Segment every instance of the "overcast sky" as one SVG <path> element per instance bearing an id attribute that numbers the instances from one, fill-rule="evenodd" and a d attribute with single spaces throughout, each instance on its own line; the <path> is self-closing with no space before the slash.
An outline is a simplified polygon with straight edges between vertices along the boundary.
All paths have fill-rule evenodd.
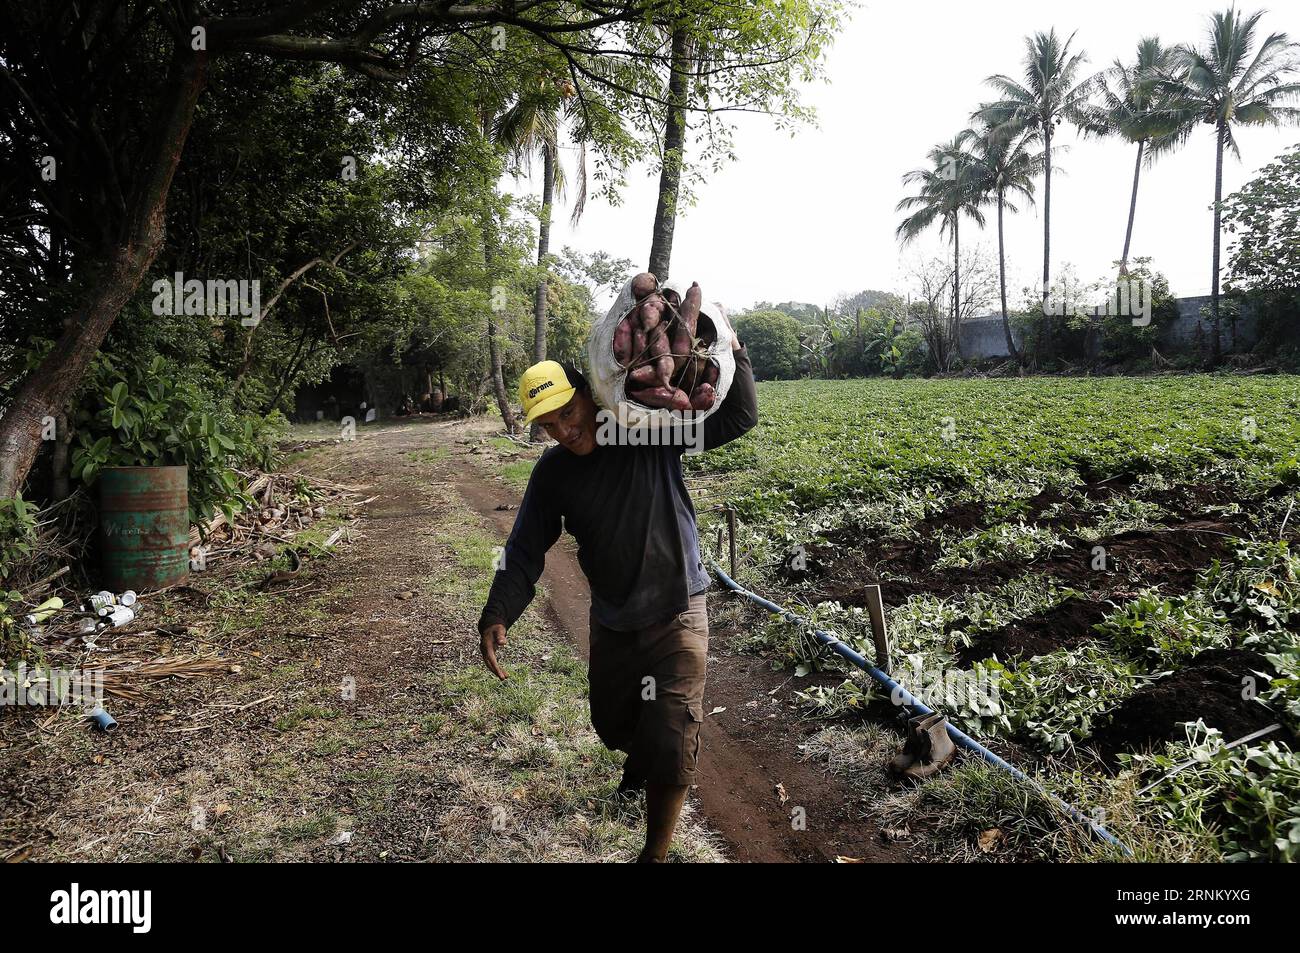
<path id="1" fill-rule="evenodd" d="M 982 81 L 991 73 L 1006 73 L 1020 79 L 1024 36 L 1036 30 L 1076 31 L 1075 48 L 1087 51 L 1089 74 L 1119 58 L 1130 60 L 1139 37 L 1154 34 L 1167 43 L 1201 40 L 1207 15 L 1219 6 L 1196 0 L 1093 0 L 1089 3 L 925 1 L 863 4 L 853 14 L 827 57 L 826 82 L 806 85 L 803 100 L 817 109 L 817 125 L 782 134 L 764 116 L 738 115 L 734 161 L 698 189 L 698 203 L 678 217 L 672 257 L 673 276 L 701 281 L 707 296 L 739 309 L 760 300 L 829 303 L 837 294 L 868 289 L 907 291 L 906 261 L 945 250 L 936 232 L 901 251 L 893 235 L 901 216 L 893 208 L 906 193 L 902 173 L 924 165 L 927 150 L 969 125 L 969 113 L 990 95 Z M 1197 130 L 1185 148 L 1142 171 L 1132 255 L 1150 255 L 1178 295 L 1209 292 L 1214 161 L 1213 133 L 1209 126 Z M 1070 149 L 1056 156 L 1052 208 L 1053 273 L 1067 261 L 1084 281 L 1101 277 L 1121 252 L 1136 148 L 1121 141 L 1080 141 L 1072 129 L 1060 138 Z M 632 170 L 621 207 L 591 201 L 577 228 L 569 226 L 567 207 L 556 214 L 551 244 L 628 257 L 643 268 L 648 258 L 657 180 L 647 169 Z M 1007 219 L 1008 289 L 1014 300 L 1042 269 L 1041 180 L 1038 207 Z M 1224 190 L 1227 195 L 1300 138 L 1300 127 L 1247 129 L 1238 135 L 1243 159 L 1225 158 Z M 1267 7 L 1260 26 L 1300 39 L 1300 4 L 1290 0 Z M 982 235 L 963 222 L 963 245 L 974 239 L 996 253 L 995 217 Z M 535 192 L 534 184 L 522 180 L 514 188 Z"/>

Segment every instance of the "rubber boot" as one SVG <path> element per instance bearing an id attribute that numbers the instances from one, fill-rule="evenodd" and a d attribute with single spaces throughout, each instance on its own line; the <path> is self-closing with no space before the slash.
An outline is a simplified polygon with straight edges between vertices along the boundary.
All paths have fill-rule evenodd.
<path id="1" fill-rule="evenodd" d="M 956 748 L 947 732 L 947 717 L 936 712 L 917 727 L 922 739 L 922 754 L 902 772 L 906 777 L 916 780 L 928 777 L 936 773 L 954 757 Z"/>
<path id="2" fill-rule="evenodd" d="M 890 773 L 896 776 L 902 776 L 918 759 L 922 752 L 922 739 L 918 729 L 922 722 L 930 716 L 924 715 L 916 715 L 907 719 L 905 731 L 905 742 L 903 750 L 889 762 L 888 769 Z"/>

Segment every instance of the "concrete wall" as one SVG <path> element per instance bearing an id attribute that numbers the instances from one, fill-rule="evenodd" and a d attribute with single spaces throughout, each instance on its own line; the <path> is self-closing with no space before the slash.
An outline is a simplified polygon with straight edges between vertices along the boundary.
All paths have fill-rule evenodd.
<path id="1" fill-rule="evenodd" d="M 1176 298 L 1180 315 L 1161 335 L 1162 348 L 1174 352 L 1191 348 L 1194 340 L 1196 325 L 1200 322 L 1207 340 L 1211 330 L 1208 319 L 1201 319 L 1201 308 L 1210 309 L 1210 295 Z M 1228 321 L 1224 320 L 1222 330 L 1222 345 L 1225 351 L 1246 351 L 1251 349 L 1258 340 L 1256 317 L 1244 306 L 1236 323 L 1236 347 L 1233 347 L 1232 328 Z"/>
<path id="2" fill-rule="evenodd" d="M 966 321 L 960 325 L 961 352 L 969 360 L 981 360 L 1008 356 L 1005 334 L 1000 314 L 989 316 L 983 316 Z M 1011 328 L 1013 339 L 1018 349 L 1022 344 L 1023 336 L 1013 321 Z"/>
<path id="3" fill-rule="evenodd" d="M 1008 357 L 1000 313 L 975 318 L 963 323 L 960 330 L 962 350 L 968 359 L 981 360 Z M 1210 296 L 1204 295 L 1176 299 L 1180 316 L 1162 332 L 1159 348 L 1166 356 L 1190 349 L 1193 345 L 1197 323 L 1202 322 L 1205 333 L 1209 333 L 1209 322 L 1201 318 L 1200 309 L 1209 306 Z M 1244 307 L 1236 328 L 1236 351 L 1246 351 L 1253 347 L 1257 340 L 1256 317 Z M 1223 329 L 1223 345 L 1225 352 L 1234 351 L 1231 326 L 1225 321 Z M 1012 334 L 1018 348 L 1022 340 L 1013 320 Z"/>

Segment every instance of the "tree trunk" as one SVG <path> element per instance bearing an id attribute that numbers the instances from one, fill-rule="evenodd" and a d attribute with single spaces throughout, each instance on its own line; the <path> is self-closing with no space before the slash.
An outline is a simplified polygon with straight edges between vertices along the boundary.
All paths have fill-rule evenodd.
<path id="1" fill-rule="evenodd" d="M 1004 192 L 998 191 L 998 230 L 1000 295 L 1003 327 L 1009 356 L 1021 363 L 1021 357 L 1015 344 L 1010 327 L 1007 299 L 1004 239 Z"/>
<path id="2" fill-rule="evenodd" d="M 675 27 L 672 37 L 669 86 L 667 98 L 670 104 L 666 123 L 662 164 L 648 269 L 662 283 L 668 279 L 684 149 L 686 125 L 688 36 L 684 27 Z"/>
<path id="3" fill-rule="evenodd" d="M 70 474 L 69 469 L 71 434 L 66 414 L 60 413 L 56 420 L 56 437 L 51 462 L 52 484 L 52 494 L 54 501 L 66 499 L 70 493 Z"/>
<path id="4" fill-rule="evenodd" d="M 1213 240 L 1211 302 L 1211 320 L 1213 328 L 1212 355 L 1212 366 L 1217 367 L 1221 361 L 1221 322 L 1219 297 L 1220 281 L 1220 242 L 1222 187 L 1223 155 L 1226 132 L 1225 126 L 1220 122 L 1217 128 L 1215 194 L 1213 217 Z"/>
<path id="5" fill-rule="evenodd" d="M 546 310 L 548 283 L 546 268 L 546 260 L 549 250 L 550 225 L 555 178 L 556 153 L 547 145 L 543 144 L 543 178 L 542 207 L 539 222 L 538 263 L 540 274 L 535 300 L 533 362 L 537 363 L 546 360 L 547 348 L 547 319 Z M 534 423 L 530 431 L 530 441 L 543 442 L 548 438 L 540 424 Z"/>
<path id="6" fill-rule="evenodd" d="M 488 332 L 490 367 L 490 373 L 493 389 L 503 421 L 508 433 L 513 434 L 517 432 L 518 426 L 514 417 L 504 383 L 501 360 L 496 340 L 496 327 L 493 315 L 489 310 L 488 321 Z"/>
<path id="7" fill-rule="evenodd" d="M 959 212 L 953 220 L 954 268 L 954 280 L 952 332 L 954 346 L 958 356 L 963 362 L 966 360 L 961 341 L 960 296 L 960 251 L 959 228 Z"/>
<path id="8" fill-rule="evenodd" d="M 1044 241 L 1042 275 L 1042 291 L 1041 300 L 1043 316 L 1039 329 L 1036 361 L 1040 361 L 1045 356 L 1051 341 L 1051 318 L 1047 312 L 1047 301 L 1050 291 L 1050 216 L 1052 163 L 1051 158 L 1052 124 L 1050 120 L 1045 124 L 1044 147 L 1045 178 L 1044 183 Z"/>
<path id="9" fill-rule="evenodd" d="M 1052 167 L 1051 156 L 1051 122 L 1045 124 L 1044 149 L 1045 174 L 1044 189 L 1044 242 L 1042 276 L 1042 302 L 1044 306 L 1044 314 L 1046 314 L 1046 305 L 1050 287 L 1050 224 L 1051 178 Z"/>
<path id="10" fill-rule="evenodd" d="M 515 434 L 518 429 L 504 384 L 501 359 L 496 337 L 496 323 L 491 304 L 489 304 L 487 327 L 489 350 L 489 363 L 488 374 L 507 433 Z M 484 217 L 483 229 L 485 273 L 490 286 L 492 280 L 495 244 L 496 239 L 495 232 L 496 225 L 495 214 L 489 209 Z"/>
<path id="11" fill-rule="evenodd" d="M 131 191 L 126 222 L 119 243 L 108 253 L 83 304 L 74 313 L 51 352 L 21 385 L 0 421 L 0 498 L 12 498 L 20 491 L 41 447 L 42 419 L 62 412 L 83 378 L 85 372 L 121 310 L 135 294 L 163 244 L 168 193 L 193 121 L 197 100 L 207 81 L 207 52 L 190 50 L 186 44 L 174 55 L 169 86 L 170 93 L 160 109 L 155 132 L 153 153 Z"/>
<path id="12" fill-rule="evenodd" d="M 1119 271 L 1121 276 L 1127 275 L 1127 265 L 1130 249 L 1139 184 L 1140 173 L 1145 147 L 1145 140 L 1139 140 L 1134 172 L 1127 227 Z"/>

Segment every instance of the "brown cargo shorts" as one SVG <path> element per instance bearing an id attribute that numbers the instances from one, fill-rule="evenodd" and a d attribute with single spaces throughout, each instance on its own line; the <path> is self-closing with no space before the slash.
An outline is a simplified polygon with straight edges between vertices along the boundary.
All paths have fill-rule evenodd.
<path id="1" fill-rule="evenodd" d="M 682 786 L 696 784 L 708 644 L 708 623 L 705 594 L 692 596 L 687 610 L 667 621 L 638 631 L 618 631 L 606 628 L 592 615 L 590 622 L 589 693 L 592 724 L 605 747 L 628 754 L 624 769 L 628 777 L 659 784 Z"/>

